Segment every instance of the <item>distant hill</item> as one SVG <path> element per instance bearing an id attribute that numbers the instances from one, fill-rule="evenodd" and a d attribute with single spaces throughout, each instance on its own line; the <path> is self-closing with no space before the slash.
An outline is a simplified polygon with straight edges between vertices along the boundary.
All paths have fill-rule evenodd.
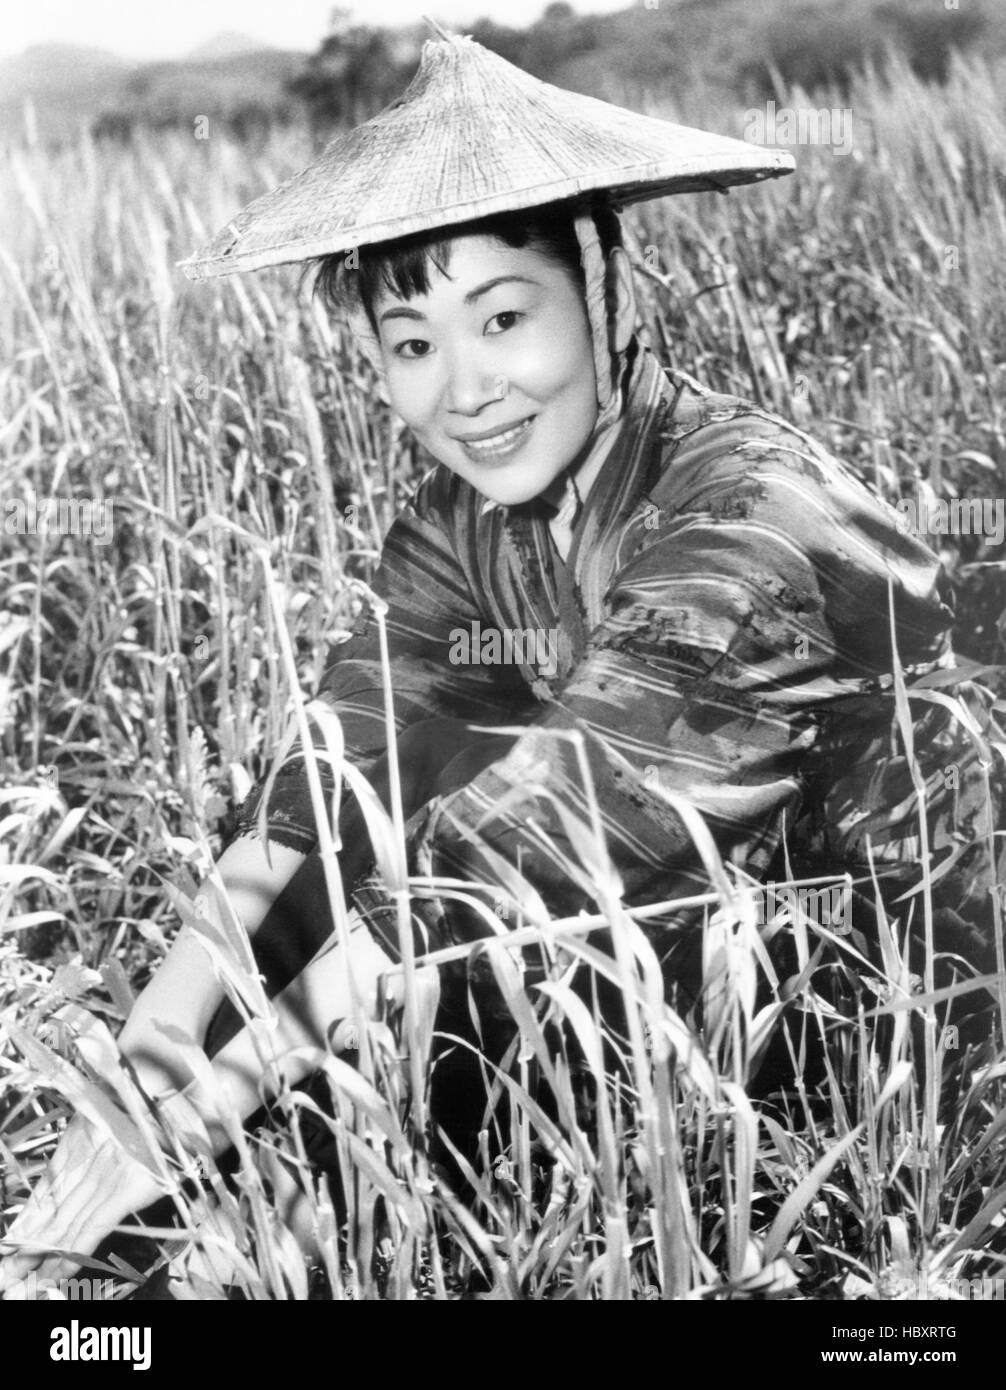
<path id="1" fill-rule="evenodd" d="M 146 64 L 130 72 L 117 92 L 110 95 L 96 115 L 95 126 L 99 132 L 113 132 L 138 122 L 157 126 L 181 124 L 190 125 L 199 116 L 235 121 L 251 118 L 265 118 L 292 111 L 294 104 L 286 91 L 286 84 L 302 70 L 307 55 L 261 47 L 231 56 Z"/>
<path id="2" fill-rule="evenodd" d="M 25 101 L 31 102 L 40 140 L 48 142 L 71 138 L 83 126 L 107 133 L 122 133 L 135 123 L 157 124 L 191 123 L 199 115 L 234 120 L 271 116 L 294 108 L 285 86 L 304 66 L 307 54 L 273 49 L 241 35 L 228 32 L 200 45 L 192 56 L 173 61 L 134 63 L 102 50 L 64 44 L 37 45 L 16 56 L 0 59 L 0 138 L 18 136 L 25 128 Z"/>
<path id="3" fill-rule="evenodd" d="M 90 118 L 111 90 L 117 90 L 133 65 L 114 54 L 97 48 L 65 44 L 41 44 L 32 46 L 20 54 L 0 59 L 0 133 L 10 133 L 23 127 L 25 101 L 30 99 L 35 109 L 40 132 L 44 137 L 69 130 Z"/>
<path id="4" fill-rule="evenodd" d="M 226 31 L 218 34 L 191 50 L 186 56 L 187 61 L 204 61 L 231 58 L 269 50 L 269 45 L 243 34 L 231 31 Z"/>
<path id="5" fill-rule="evenodd" d="M 775 77 L 808 90 L 843 83 L 854 70 L 881 58 L 889 47 L 904 54 L 919 77 L 938 82 L 944 80 L 952 49 L 978 50 L 991 59 L 1006 54 L 1006 3 L 1002 0 L 972 0 L 949 9 L 937 0 L 844 0 L 837 7 L 832 0 L 654 0 L 638 0 L 621 10 L 595 15 L 566 14 L 554 6 L 526 30 L 513 29 L 496 21 L 480 20 L 465 28 L 484 44 L 547 81 L 614 101 L 656 109 L 681 102 L 727 100 L 760 101 L 776 95 Z"/>
<path id="6" fill-rule="evenodd" d="M 840 90 L 854 70 L 882 59 L 888 49 L 898 50 L 924 80 L 943 82 L 955 48 L 1006 62 L 1006 1 L 972 0 L 958 9 L 914 0 L 750 0 L 635 0 L 619 10 L 585 16 L 554 0 L 534 23 L 522 30 L 483 18 L 457 28 L 543 80 L 636 108 L 669 115 L 685 107 L 711 110 L 767 100 L 787 88 Z M 42 140 L 60 139 L 86 125 L 100 135 L 123 136 L 135 126 L 191 125 L 199 115 L 226 122 L 240 134 L 306 115 L 320 134 L 367 119 L 401 92 L 415 72 L 421 46 L 432 34 L 418 21 L 391 31 L 355 22 L 332 32 L 313 54 L 277 50 L 235 31 L 218 34 L 179 60 L 134 64 L 102 50 L 66 45 L 42 45 L 0 62 L 0 140 L 24 130 L 23 102 L 30 96 Z"/>
<path id="7" fill-rule="evenodd" d="M 0 59 L 0 92 L 4 101 L 17 100 L 29 95 L 40 98 L 48 94 L 88 89 L 130 69 L 132 65 L 126 60 L 109 51 L 93 47 L 58 43 L 33 45 L 20 54 Z"/>

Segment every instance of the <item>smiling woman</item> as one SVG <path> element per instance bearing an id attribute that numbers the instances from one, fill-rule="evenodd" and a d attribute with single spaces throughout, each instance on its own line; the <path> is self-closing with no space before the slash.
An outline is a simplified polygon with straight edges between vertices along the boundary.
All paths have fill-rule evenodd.
<path id="1" fill-rule="evenodd" d="M 577 205 L 569 204 L 494 216 L 443 231 L 418 234 L 387 245 L 320 259 L 314 290 L 334 314 L 363 313 L 379 346 L 391 405 L 430 453 L 492 500 L 508 506 L 548 492 L 561 474 L 578 472 L 592 443 L 598 417 L 593 328 L 588 318 L 582 251 L 576 228 Z M 609 267 L 604 338 L 618 369 L 633 332 L 636 315 L 631 275 L 617 215 L 603 203 L 591 211 L 603 262 Z"/>
<path id="2" fill-rule="evenodd" d="M 540 494 L 574 460 L 590 439 L 597 412 L 591 341 L 582 294 L 568 274 L 530 246 L 516 251 L 478 235 L 458 238 L 451 256 L 449 276 L 436 274 L 421 315 L 395 304 L 385 309 L 389 296 L 378 299 L 377 316 L 387 361 L 387 383 L 392 406 L 432 456 L 476 487 L 483 495 L 507 506 L 524 502 Z"/>
<path id="3" fill-rule="evenodd" d="M 475 486 L 486 497 L 507 506 L 526 502 L 544 492 L 566 468 L 575 468 L 589 444 L 598 414 L 591 336 L 582 290 L 568 270 L 531 245 L 515 250 L 486 235 L 468 234 L 455 239 L 447 273 L 436 272 L 419 314 L 381 294 L 375 306 L 386 363 L 386 382 L 392 406 L 434 458 Z M 628 346 L 636 314 L 625 253 L 620 252 L 611 325 L 618 351 Z"/>

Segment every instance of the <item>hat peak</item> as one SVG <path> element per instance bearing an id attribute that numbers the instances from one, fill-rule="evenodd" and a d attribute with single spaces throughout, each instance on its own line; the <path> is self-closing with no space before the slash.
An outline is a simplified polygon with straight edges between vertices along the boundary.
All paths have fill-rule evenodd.
<path id="1" fill-rule="evenodd" d="M 452 41 L 458 36 L 445 29 L 433 18 L 425 14 L 420 17 L 439 35 L 442 40 L 448 41 Z"/>

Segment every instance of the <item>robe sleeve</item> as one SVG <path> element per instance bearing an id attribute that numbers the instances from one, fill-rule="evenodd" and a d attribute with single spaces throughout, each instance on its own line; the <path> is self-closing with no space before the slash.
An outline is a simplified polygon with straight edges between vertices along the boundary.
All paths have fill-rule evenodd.
<path id="1" fill-rule="evenodd" d="M 387 533 L 372 590 L 387 604 L 386 624 L 396 731 L 398 735 L 418 721 L 435 717 L 463 719 L 475 723 L 494 723 L 523 716 L 534 697 L 515 669 L 450 663 L 451 634 L 479 617 L 464 574 L 451 545 L 450 494 L 436 469 L 426 476 Z M 349 639 L 336 645 L 317 693 L 340 717 L 347 760 L 366 775 L 386 747 L 384 700 L 378 624 L 368 605 Z M 299 738 L 278 772 L 270 793 L 267 822 L 269 839 L 308 854 L 317 844 L 317 834 Z M 259 778 L 237 812 L 227 845 L 240 836 L 256 837 L 266 774 Z M 334 779 L 326 759 L 318 762 L 325 797 L 330 797 Z M 314 737 L 319 751 L 325 747 L 319 732 Z"/>

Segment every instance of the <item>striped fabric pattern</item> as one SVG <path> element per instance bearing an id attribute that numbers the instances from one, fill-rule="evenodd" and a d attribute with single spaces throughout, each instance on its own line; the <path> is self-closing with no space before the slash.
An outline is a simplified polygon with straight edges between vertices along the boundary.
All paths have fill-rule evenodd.
<path id="1" fill-rule="evenodd" d="M 952 675 L 952 595 L 938 558 L 916 538 L 898 531 L 895 512 L 802 431 L 747 401 L 705 392 L 665 371 L 636 339 L 627 360 L 623 423 L 577 521 L 565 565 L 549 532 L 548 509 L 537 504 L 489 508 L 471 485 L 439 465 L 430 471 L 388 533 L 374 588 L 387 603 L 397 727 L 440 714 L 492 726 L 525 726 L 510 752 L 460 790 L 426 805 L 408 824 L 419 870 L 499 881 L 499 857 L 522 871 L 553 913 L 597 908 L 588 866 L 571 876 L 562 863 L 581 860 L 574 817 L 586 826 L 589 802 L 570 730 L 581 736 L 612 862 L 627 904 L 658 901 L 709 887 L 691 836 L 660 790 L 684 795 L 704 816 L 724 860 L 763 878 L 784 839 L 793 861 L 868 878 L 868 861 L 909 874 L 918 857 L 918 803 L 894 723 L 891 603 L 898 658 L 910 685 L 926 679 L 968 707 L 963 723 L 944 698 L 913 697 L 916 753 L 926 780 L 926 808 L 935 852 L 959 855 L 961 871 L 942 884 L 955 910 L 976 915 L 988 904 L 992 820 L 999 816 L 1004 737 L 992 718 L 990 693 Z M 321 693 L 341 717 L 348 756 L 364 773 L 386 746 L 376 623 L 366 614 L 325 673 Z M 270 836 L 307 851 L 317 842 L 294 758 L 280 778 L 270 806 Z M 489 632 L 546 633 L 555 646 L 514 643 L 514 664 L 452 664 L 459 628 L 473 632 L 471 655 Z M 647 928 L 665 956 L 695 915 L 676 913 Z M 446 900 L 433 916 L 446 938 L 463 938 L 476 928 Z M 261 784 L 243 808 L 235 834 L 252 831 Z M 988 803 L 981 759 L 992 765 L 994 800 Z"/>

